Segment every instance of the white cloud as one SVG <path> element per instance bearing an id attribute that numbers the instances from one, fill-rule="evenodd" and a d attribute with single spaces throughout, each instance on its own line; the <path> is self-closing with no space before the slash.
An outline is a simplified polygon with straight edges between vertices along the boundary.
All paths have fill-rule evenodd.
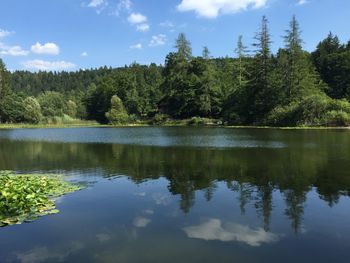
<path id="1" fill-rule="evenodd" d="M 88 7 L 92 7 L 95 8 L 100 6 L 103 5 L 105 1 L 103 0 L 91 0 L 89 4 L 88 3 Z"/>
<path id="2" fill-rule="evenodd" d="M 263 243 L 270 243 L 275 242 L 279 240 L 279 236 L 275 234 L 268 232 L 261 228 L 253 229 L 248 226 L 232 223 L 222 224 L 221 220 L 217 219 L 210 219 L 200 225 L 187 227 L 183 229 L 189 238 L 203 239 L 209 241 L 214 240 L 218 240 L 223 242 L 227 242 L 234 241 L 246 243 L 248 245 L 256 247 L 261 245 Z"/>
<path id="3" fill-rule="evenodd" d="M 11 32 L 6 30 L 0 29 L 0 38 L 3 38 L 8 36 L 14 33 L 15 32 Z"/>
<path id="4" fill-rule="evenodd" d="M 38 42 L 36 44 L 31 46 L 31 51 L 36 54 L 43 54 L 54 55 L 58 55 L 60 51 L 59 47 L 54 43 L 46 43 L 42 45 Z"/>
<path id="5" fill-rule="evenodd" d="M 144 32 L 145 32 L 149 31 L 150 27 L 149 25 L 145 23 L 146 24 L 140 24 L 136 26 L 137 31 Z"/>
<path id="6" fill-rule="evenodd" d="M 139 13 L 131 13 L 128 18 L 129 23 L 134 24 L 141 24 L 147 22 L 147 17 Z"/>
<path id="7" fill-rule="evenodd" d="M 166 35 L 162 34 L 158 34 L 160 35 L 156 35 L 152 36 L 152 38 L 149 44 L 150 47 L 154 47 L 164 45 L 166 42 Z"/>
<path id="8" fill-rule="evenodd" d="M 86 52 L 82 52 L 81 55 L 83 57 L 87 57 L 88 55 L 88 53 Z"/>
<path id="9" fill-rule="evenodd" d="M 22 65 L 26 68 L 35 70 L 50 71 L 57 71 L 68 70 L 72 69 L 76 67 L 76 65 L 70 62 L 62 61 L 47 61 L 41 60 L 35 59 L 37 60 L 31 60 L 23 62 Z"/>
<path id="10" fill-rule="evenodd" d="M 142 49 L 142 47 L 143 47 L 141 43 L 137 43 L 139 44 L 132 45 L 131 44 L 130 49 Z"/>
<path id="11" fill-rule="evenodd" d="M 166 27 L 171 28 L 176 26 L 170 21 L 168 19 L 167 21 L 161 22 L 159 25 L 162 27 Z"/>
<path id="12" fill-rule="evenodd" d="M 220 14 L 231 14 L 246 10 L 250 8 L 260 8 L 266 6 L 268 0 L 182 0 L 180 4 L 176 7 L 180 12 L 192 11 L 196 12 L 199 16 L 207 18 L 216 18 Z"/>
<path id="13" fill-rule="evenodd" d="M 29 53 L 29 51 L 23 49 L 19 46 L 18 45 L 14 46 L 8 46 L 2 43 L 0 43 L 0 53 L 1 55 L 16 56 L 27 56 Z"/>
<path id="14" fill-rule="evenodd" d="M 308 3 L 308 1 L 306 0 L 298 0 L 297 6 L 298 5 L 303 5 Z"/>
<path id="15" fill-rule="evenodd" d="M 118 15 L 120 11 L 130 11 L 132 6 L 132 2 L 129 0 L 120 0 L 117 6 Z"/>

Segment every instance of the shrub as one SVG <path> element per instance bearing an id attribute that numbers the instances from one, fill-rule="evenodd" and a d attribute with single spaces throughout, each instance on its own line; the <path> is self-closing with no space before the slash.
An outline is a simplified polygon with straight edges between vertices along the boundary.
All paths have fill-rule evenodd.
<path id="1" fill-rule="evenodd" d="M 230 113 L 225 114 L 223 120 L 224 120 L 225 124 L 232 125 L 238 125 L 242 124 L 242 121 L 239 115 L 238 114 L 234 112 L 230 112 Z"/>
<path id="2" fill-rule="evenodd" d="M 343 111 L 338 111 L 334 110 L 326 113 L 323 120 L 325 125 L 330 126 L 346 126 L 350 125 L 350 114 Z"/>
<path id="3" fill-rule="evenodd" d="M 192 117 L 188 122 L 189 125 L 206 125 L 212 122 L 211 121 L 211 120 L 207 118 L 197 117 Z"/>
<path id="4" fill-rule="evenodd" d="M 163 114 L 158 114 L 160 113 L 156 114 L 153 118 L 152 123 L 155 124 L 162 124 L 166 122 L 170 118 L 169 115 Z"/>

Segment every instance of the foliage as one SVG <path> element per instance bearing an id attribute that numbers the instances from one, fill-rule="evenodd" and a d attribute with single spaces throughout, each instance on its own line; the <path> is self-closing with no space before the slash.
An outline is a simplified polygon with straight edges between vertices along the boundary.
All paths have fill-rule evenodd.
<path id="1" fill-rule="evenodd" d="M 271 125 L 284 126 L 306 125 L 311 126 L 344 126 L 350 124 L 350 103 L 345 100 L 335 100 L 330 98 L 324 94 L 320 93 L 320 94 L 311 95 L 298 102 L 293 102 L 286 106 L 280 106 L 273 109 L 269 114 L 267 118 L 267 124 Z"/>
<path id="2" fill-rule="evenodd" d="M 58 175 L 40 175 L 36 174 L 30 175 L 16 175 L 11 172 L 6 172 L 2 171 L 0 175 L 0 226 L 12 225 L 34 220 L 41 216 L 60 212 L 56 209 L 54 199 L 62 195 L 76 191 L 81 189 L 81 187 L 73 185 L 63 180 L 63 177 Z"/>
<path id="3" fill-rule="evenodd" d="M 152 124 L 156 124 L 157 125 L 165 123 L 166 121 L 170 119 L 169 115 L 164 114 L 160 114 L 158 113 L 153 117 Z"/>
<path id="4" fill-rule="evenodd" d="M 74 101 L 70 100 L 67 102 L 66 109 L 66 114 L 72 118 L 75 118 L 77 114 L 77 105 Z"/>
<path id="5" fill-rule="evenodd" d="M 347 125 L 346 116 L 349 110 L 344 110 L 350 98 L 350 44 L 341 44 L 337 36 L 331 33 L 319 44 L 314 52 L 310 53 L 304 50 L 300 26 L 294 15 L 284 36 L 284 47 L 279 49 L 275 55 L 271 50 L 271 40 L 267 19 L 264 15 L 253 45 L 254 52 L 250 53 L 243 42 L 243 37 L 239 36 L 235 50 L 235 57 L 212 58 L 208 47 L 204 47 L 202 56 L 193 56 L 190 42 L 184 33 L 180 33 L 175 43 L 175 50 L 166 56 L 164 66 L 153 64 L 147 66 L 133 63 L 129 66 L 114 68 L 101 67 L 97 69 L 81 70 L 74 72 L 38 72 L 18 71 L 11 73 L 6 70 L 4 63 L 0 59 L 0 122 L 14 123 L 23 122 L 38 123 L 39 120 L 48 124 L 72 123 L 77 119 L 96 121 L 103 124 L 111 123 L 120 124 L 137 121 L 144 121 L 159 124 L 165 121 L 162 116 L 167 116 L 175 122 L 184 119 L 189 119 L 193 117 L 222 119 L 224 123 L 231 125 L 309 125 L 333 125 L 338 124 Z M 113 109 L 111 98 L 115 95 L 121 99 L 125 112 L 119 112 Z M 33 98 L 38 100 L 43 118 L 40 118 L 39 109 Z M 328 110 L 319 110 L 325 105 Z"/>
<path id="6" fill-rule="evenodd" d="M 23 95 L 21 94 L 11 93 L 7 95 L 1 100 L 0 109 L 0 121 L 3 122 L 13 123 L 20 122 L 24 121 L 23 114 L 24 110 L 23 103 Z"/>
<path id="7" fill-rule="evenodd" d="M 23 102 L 23 109 L 24 107 L 23 117 L 24 121 L 30 123 L 34 124 L 38 124 L 40 122 L 42 118 L 41 107 L 39 103 L 36 98 L 32 97 L 27 97 Z"/>
<path id="8" fill-rule="evenodd" d="M 112 124 L 116 125 L 120 124 L 124 124 L 128 123 L 129 119 L 129 116 L 126 111 L 122 101 L 121 100 L 117 95 L 114 95 L 111 99 L 111 109 L 106 113 L 106 117 L 109 121 Z"/>
<path id="9" fill-rule="evenodd" d="M 61 93 L 52 91 L 46 91 L 39 95 L 38 100 L 40 104 L 42 109 L 42 113 L 44 117 L 56 117 L 54 116 L 62 117 L 64 113 L 66 106 L 66 104 L 63 96 Z"/>

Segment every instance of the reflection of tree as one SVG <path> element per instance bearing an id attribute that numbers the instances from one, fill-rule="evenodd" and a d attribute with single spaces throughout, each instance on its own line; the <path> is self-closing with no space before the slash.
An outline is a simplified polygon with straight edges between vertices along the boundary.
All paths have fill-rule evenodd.
<path id="1" fill-rule="evenodd" d="M 304 204 L 306 201 L 306 193 L 301 191 L 291 190 L 284 190 L 283 193 L 285 197 L 286 206 L 285 213 L 292 222 L 292 227 L 295 233 L 299 233 L 301 228 L 303 215 L 304 213 Z"/>
<path id="2" fill-rule="evenodd" d="M 245 209 L 246 205 L 251 201 L 253 200 L 253 196 L 252 195 L 254 191 L 254 186 L 252 186 L 248 183 L 241 182 L 237 182 L 233 181 L 235 182 L 229 182 L 227 183 L 227 187 L 233 191 L 237 192 L 238 194 L 238 199 L 240 207 L 241 215 L 244 215 L 246 210 Z"/>
<path id="3" fill-rule="evenodd" d="M 180 207 L 185 213 L 189 212 L 191 207 L 194 205 L 195 195 L 195 189 L 193 181 L 189 179 L 187 174 L 180 173 L 176 173 L 174 172 L 171 176 L 172 180 L 171 178 L 168 188 L 170 192 L 174 194 L 178 194 L 181 196 L 180 203 Z"/>
<path id="4" fill-rule="evenodd" d="M 291 133 L 290 137 L 285 138 L 286 143 L 292 147 L 270 149 L 266 148 L 253 149 L 243 148 L 222 149 L 186 147 L 159 147 L 128 145 L 106 144 L 70 143 L 58 143 L 0 140 L 0 170 L 16 170 L 25 172 L 36 171 L 46 172 L 55 170 L 66 171 L 73 171 L 99 169 L 107 176 L 119 174 L 128 176 L 133 182 L 138 183 L 162 177 L 169 181 L 169 190 L 172 194 L 181 196 L 181 209 L 185 212 L 189 212 L 195 201 L 196 192 L 200 191 L 209 202 L 213 197 L 217 188 L 217 184 L 222 182 L 226 183 L 228 188 L 236 192 L 241 212 L 245 212 L 248 203 L 254 203 L 258 214 L 263 218 L 265 230 L 269 229 L 271 213 L 273 208 L 273 189 L 280 189 L 283 193 L 286 205 L 285 213 L 292 222 L 293 230 L 299 232 L 302 221 L 307 194 L 314 186 L 322 199 L 330 205 L 336 204 L 342 195 L 348 196 L 350 191 L 350 177 L 347 169 L 350 158 L 350 151 L 340 150 L 336 147 L 332 147 L 332 143 L 336 143 L 343 145 L 350 145 L 350 136 L 340 133 L 326 137 L 331 141 L 330 145 L 324 142 L 324 135 L 319 137 L 317 131 L 310 134 L 306 133 Z M 317 148 L 303 147 L 313 141 Z M 341 158 L 335 158 L 341 154 Z"/>
<path id="5" fill-rule="evenodd" d="M 262 216 L 264 225 L 264 230 L 269 232 L 270 228 L 270 224 L 271 214 L 273 208 L 272 203 L 272 196 L 273 188 L 271 185 L 267 184 L 267 185 L 257 187 L 257 194 L 256 199 L 255 206 L 259 215 Z"/>
<path id="6" fill-rule="evenodd" d="M 211 200 L 213 197 L 215 191 L 217 187 L 215 183 L 211 182 L 210 185 L 211 186 L 209 186 L 205 189 L 204 190 L 204 194 L 205 198 L 208 202 L 211 201 Z"/>

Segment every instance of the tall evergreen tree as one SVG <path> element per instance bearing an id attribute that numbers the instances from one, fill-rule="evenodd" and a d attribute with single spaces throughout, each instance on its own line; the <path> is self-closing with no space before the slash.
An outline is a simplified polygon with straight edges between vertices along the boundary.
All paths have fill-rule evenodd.
<path id="1" fill-rule="evenodd" d="M 245 94 L 248 103 L 247 108 L 247 121 L 250 123 L 262 123 L 265 115 L 272 109 L 273 105 L 273 99 L 272 92 L 271 88 L 269 84 L 269 74 L 271 71 L 272 62 L 271 59 L 271 38 L 268 27 L 268 20 L 264 15 L 262 18 L 260 31 L 256 34 L 255 38 L 256 42 L 252 45 L 256 48 L 256 53 L 252 65 L 250 78 L 250 82 L 248 86 L 248 94 Z"/>
<path id="2" fill-rule="evenodd" d="M 239 88 L 240 90 L 243 86 L 245 82 L 246 67 L 246 63 L 245 59 L 246 59 L 247 48 L 244 44 L 243 41 L 243 37 L 244 36 L 240 35 L 237 42 L 237 46 L 235 50 L 238 60 L 238 80 Z"/>
<path id="3" fill-rule="evenodd" d="M 210 59 L 210 52 L 207 46 L 204 46 L 203 49 L 202 53 L 202 57 L 206 60 Z"/>
<path id="4" fill-rule="evenodd" d="M 180 60 L 182 60 L 189 61 L 192 57 L 192 51 L 191 44 L 187 39 L 185 34 L 184 33 L 180 33 L 176 41 L 176 45 L 175 46 L 177 49 L 177 53 Z"/>
<path id="5" fill-rule="evenodd" d="M 317 81 L 314 70 L 312 66 L 306 53 L 302 49 L 302 45 L 301 32 L 298 21 L 294 15 L 290 23 L 290 28 L 286 30 L 286 34 L 284 37 L 285 46 L 285 50 L 280 53 L 281 57 L 285 56 L 282 67 L 283 73 L 283 84 L 286 96 L 286 102 L 289 103 L 293 100 L 300 99 L 305 96 L 316 90 L 316 85 Z M 282 60 L 284 59 L 280 57 Z"/>

